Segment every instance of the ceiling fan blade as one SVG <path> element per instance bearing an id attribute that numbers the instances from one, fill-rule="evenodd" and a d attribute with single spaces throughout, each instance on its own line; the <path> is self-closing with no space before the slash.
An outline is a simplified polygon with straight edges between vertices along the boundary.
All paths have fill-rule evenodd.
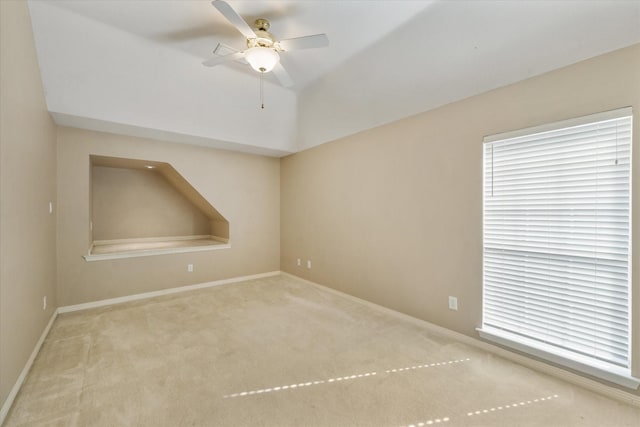
<path id="1" fill-rule="evenodd" d="M 255 38 L 257 37 L 255 33 L 242 17 L 226 2 L 222 0 L 213 0 L 212 4 L 234 27 L 247 38 Z"/>
<path id="2" fill-rule="evenodd" d="M 211 67 L 225 63 L 230 61 L 237 60 L 244 58 L 245 52 L 238 52 L 222 56 L 215 56 L 207 60 L 202 63 L 204 66 Z"/>
<path id="3" fill-rule="evenodd" d="M 300 49 L 305 49 L 314 48 L 325 47 L 329 45 L 329 40 L 326 34 L 318 34 L 314 35 L 306 36 L 301 37 L 286 39 L 279 42 L 280 47 L 285 51 Z"/>
<path id="4" fill-rule="evenodd" d="M 285 69 L 279 61 L 275 66 L 272 71 L 280 83 L 284 87 L 290 87 L 294 85 L 294 83 L 290 75 Z"/>
<path id="5" fill-rule="evenodd" d="M 218 44 L 214 50 L 213 53 L 218 56 L 225 56 L 233 54 L 240 52 L 240 51 L 234 48 L 224 44 L 220 43 L 218 43 Z M 248 65 L 248 63 L 244 57 L 244 56 L 240 58 L 235 59 L 237 60 L 235 61 Z"/>

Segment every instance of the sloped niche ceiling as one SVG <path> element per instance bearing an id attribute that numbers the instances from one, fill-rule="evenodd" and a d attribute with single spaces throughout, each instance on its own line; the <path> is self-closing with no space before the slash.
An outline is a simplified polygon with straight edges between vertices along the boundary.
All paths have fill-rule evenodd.
<path id="1" fill-rule="evenodd" d="M 91 195 L 90 199 L 92 246 L 89 254 L 120 252 L 126 252 L 173 247 L 204 246 L 229 242 L 229 223 L 219 211 L 213 206 L 168 163 L 99 156 L 90 156 L 91 170 Z"/>

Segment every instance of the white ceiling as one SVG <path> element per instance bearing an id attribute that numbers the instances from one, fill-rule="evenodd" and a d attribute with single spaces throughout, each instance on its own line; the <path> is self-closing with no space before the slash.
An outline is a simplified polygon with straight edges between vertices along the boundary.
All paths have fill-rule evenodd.
<path id="1" fill-rule="evenodd" d="M 283 89 L 271 75 L 265 77 L 265 110 L 259 108 L 259 76 L 246 65 L 235 62 L 207 69 L 200 62 L 211 57 L 218 42 L 243 50 L 245 40 L 208 1 L 94 0 L 29 0 L 33 27 L 48 109 L 58 124 L 275 156 L 281 156 L 574 63 L 581 60 L 640 42 L 640 0 L 570 1 L 479 1 L 360 0 L 346 1 L 227 1 L 249 23 L 260 16 L 271 20 L 271 32 L 279 39 L 326 32 L 330 40 L 330 47 L 283 53 L 282 62 L 296 83 L 293 88 Z"/>

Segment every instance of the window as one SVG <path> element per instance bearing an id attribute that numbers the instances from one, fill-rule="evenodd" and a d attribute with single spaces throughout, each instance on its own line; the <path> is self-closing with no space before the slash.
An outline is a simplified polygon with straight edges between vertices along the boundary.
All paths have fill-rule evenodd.
<path id="1" fill-rule="evenodd" d="M 639 384 L 630 374 L 630 246 L 631 108 L 626 108 L 541 127 L 486 138 L 484 146 L 483 247 L 483 323 L 480 336 L 633 388 Z"/>

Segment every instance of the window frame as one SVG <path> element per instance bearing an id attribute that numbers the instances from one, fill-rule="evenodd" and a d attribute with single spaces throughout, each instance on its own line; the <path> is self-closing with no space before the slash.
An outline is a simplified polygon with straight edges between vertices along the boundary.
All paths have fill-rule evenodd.
<path id="1" fill-rule="evenodd" d="M 505 331 L 485 326 L 485 294 L 486 290 L 485 277 L 485 212 L 486 208 L 485 193 L 485 182 L 486 176 L 484 144 L 545 132 L 552 131 L 613 119 L 631 116 L 631 130 L 629 180 L 631 186 L 633 174 L 633 112 L 631 106 L 618 109 L 517 130 L 488 136 L 483 139 L 482 172 L 482 309 L 482 324 L 477 330 L 481 338 L 535 357 L 632 389 L 637 389 L 640 384 L 640 379 L 633 376 L 634 368 L 634 350 L 638 344 L 634 342 L 633 315 L 634 310 L 633 301 L 632 261 L 632 232 L 633 214 L 632 210 L 633 188 L 629 188 L 629 260 L 628 264 L 629 290 L 628 298 L 629 336 L 628 350 L 629 364 L 628 368 L 617 366 L 604 362 L 600 363 L 592 358 L 581 356 L 568 350 L 564 350 L 556 346 L 542 344 L 534 339 L 530 339 Z"/>

